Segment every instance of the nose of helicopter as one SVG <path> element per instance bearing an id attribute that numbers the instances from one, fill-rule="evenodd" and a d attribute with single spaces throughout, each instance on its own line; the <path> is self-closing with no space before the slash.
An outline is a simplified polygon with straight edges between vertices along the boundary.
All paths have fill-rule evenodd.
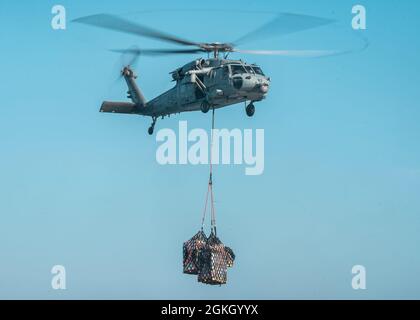
<path id="1" fill-rule="evenodd" d="M 245 93 L 252 94 L 259 96 L 264 96 L 268 93 L 270 84 L 270 78 L 260 75 L 255 75 L 246 74 L 239 76 L 235 76 L 233 79 L 233 85 L 236 89 Z"/>
<path id="2" fill-rule="evenodd" d="M 259 91 L 264 94 L 268 93 L 269 89 L 269 82 L 267 81 L 268 82 L 264 82 L 260 84 L 259 84 L 258 88 L 259 86 Z"/>
<path id="3" fill-rule="evenodd" d="M 270 79 L 265 77 L 257 76 L 255 80 L 256 80 L 255 91 L 264 96 L 268 93 L 270 84 Z"/>

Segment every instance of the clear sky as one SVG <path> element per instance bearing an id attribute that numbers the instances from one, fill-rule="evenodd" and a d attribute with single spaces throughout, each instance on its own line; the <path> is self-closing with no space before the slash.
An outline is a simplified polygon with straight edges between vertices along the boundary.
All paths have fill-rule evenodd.
<path id="1" fill-rule="evenodd" d="M 420 240 L 420 137 L 418 12 L 420 5 L 417 1 L 332 0 L 310 1 L 178 1 L 169 6 L 167 1 L 67 1 L 1 1 L 0 10 L 0 298 L 92 298 L 141 299 L 226 298 L 230 299 L 347 298 L 420 298 L 420 257 L 418 247 Z M 156 41 L 70 23 L 71 19 L 95 13 L 115 13 L 156 28 L 198 41 L 231 41 L 271 19 L 274 15 L 262 12 L 292 12 L 338 19 L 337 26 L 252 44 L 247 49 L 335 49 L 358 48 L 360 42 L 350 27 L 352 6 L 360 3 L 366 5 L 368 30 L 361 32 L 372 43 L 366 51 L 324 59 L 300 59 L 258 56 L 232 56 L 258 63 L 273 80 L 267 100 L 257 104 L 255 118 L 247 118 L 241 104 L 218 111 L 216 124 L 218 128 L 265 129 L 265 173 L 261 176 L 244 176 L 244 166 L 218 166 L 215 170 L 215 189 L 219 236 L 237 254 L 236 264 L 229 272 L 229 283 L 223 287 L 208 287 L 197 283 L 196 279 L 182 274 L 182 243 L 198 231 L 206 188 L 208 167 L 204 166 L 161 166 L 154 160 L 158 143 L 146 133 L 151 120 L 142 117 L 99 114 L 98 109 L 104 99 L 124 100 L 126 87 L 117 81 L 119 57 L 107 49 L 137 46 L 145 48 L 168 47 Z M 148 99 L 171 87 L 169 72 L 195 58 L 189 55 L 157 58 L 141 58 L 138 64 L 139 84 Z M 177 128 L 179 120 L 187 120 L 190 128 L 209 128 L 210 116 L 197 112 L 175 116 L 157 123 L 156 128 Z M 51 8 L 55 3 L 66 6 L 68 23 L 65 31 L 51 30 Z M 51 287 L 51 267 L 58 264 L 65 265 L 67 273 L 67 291 L 54 291 Z M 351 268 L 359 263 L 367 268 L 367 291 L 354 291 L 351 286 Z M 259 14 L 236 13 L 237 8 Z"/>

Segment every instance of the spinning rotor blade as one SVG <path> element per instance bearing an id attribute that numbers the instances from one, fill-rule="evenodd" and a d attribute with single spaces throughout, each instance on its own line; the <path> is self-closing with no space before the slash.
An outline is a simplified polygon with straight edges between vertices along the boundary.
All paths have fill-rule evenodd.
<path id="1" fill-rule="evenodd" d="M 159 55 L 180 54 L 192 54 L 200 52 L 204 52 L 203 51 L 202 49 L 123 49 L 119 50 L 110 50 L 113 52 L 127 54 L 127 53 L 132 54 L 137 56 L 144 55 L 154 56 Z"/>
<path id="2" fill-rule="evenodd" d="M 108 29 L 125 33 L 157 39 L 182 45 L 193 46 L 199 46 L 199 44 L 197 43 L 182 39 L 172 35 L 158 31 L 124 19 L 117 16 L 106 14 L 96 14 L 98 15 L 93 15 L 76 19 L 72 21 L 74 22 L 81 23 L 98 27 Z"/>
<path id="3" fill-rule="evenodd" d="M 232 43 L 236 45 L 244 43 L 250 41 L 268 37 L 277 36 L 282 36 L 327 25 L 336 21 L 334 20 L 328 19 L 312 16 L 287 13 L 280 13 L 275 19 L 248 33 Z"/>
<path id="4" fill-rule="evenodd" d="M 121 60 L 121 69 L 127 66 L 135 67 L 136 64 L 139 58 L 139 52 L 138 54 L 139 49 L 135 46 L 133 46 L 128 49 L 123 51 L 124 50 L 118 51 L 113 51 L 121 53 L 120 62 Z"/>
<path id="5" fill-rule="evenodd" d="M 235 52 L 246 54 L 267 55 L 273 55 L 289 57 L 310 58 L 324 57 L 337 55 L 347 53 L 345 52 L 336 51 L 330 50 L 242 50 L 234 49 L 234 53 Z"/>
<path id="6" fill-rule="evenodd" d="M 149 49 L 141 50 L 137 48 L 118 50 L 110 50 L 112 51 L 132 56 L 132 61 L 128 65 L 135 63 L 140 55 L 156 56 L 174 54 L 193 54 L 203 52 L 214 52 L 216 57 L 221 53 L 237 52 L 238 53 L 262 55 L 273 55 L 291 57 L 311 58 L 332 56 L 345 54 L 353 52 L 352 50 L 343 51 L 325 50 L 246 50 L 236 49 L 236 46 L 249 41 L 276 36 L 282 36 L 319 27 L 334 23 L 335 20 L 306 15 L 302 15 L 289 13 L 279 13 L 275 19 L 248 33 L 232 43 L 204 43 L 194 42 L 171 35 L 124 19 L 118 16 L 107 14 L 98 14 L 72 20 L 76 22 L 130 34 L 147 37 L 186 46 L 193 46 L 196 48 L 180 49 Z M 368 47 L 368 42 L 367 43 L 364 48 Z"/>

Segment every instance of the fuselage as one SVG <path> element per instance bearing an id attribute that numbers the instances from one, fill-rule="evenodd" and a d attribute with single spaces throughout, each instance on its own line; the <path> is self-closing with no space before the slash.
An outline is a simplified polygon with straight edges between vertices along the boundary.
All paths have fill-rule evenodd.
<path id="1" fill-rule="evenodd" d="M 177 113 L 200 110 L 203 101 L 205 101 L 215 108 L 220 108 L 246 101 L 260 101 L 267 95 L 270 83 L 270 79 L 264 75 L 260 67 L 256 65 L 248 64 L 240 60 L 212 59 L 201 59 L 192 62 L 172 72 L 173 78 L 176 83 L 174 87 L 148 102 L 143 109 L 142 114 L 154 116 L 164 116 Z"/>

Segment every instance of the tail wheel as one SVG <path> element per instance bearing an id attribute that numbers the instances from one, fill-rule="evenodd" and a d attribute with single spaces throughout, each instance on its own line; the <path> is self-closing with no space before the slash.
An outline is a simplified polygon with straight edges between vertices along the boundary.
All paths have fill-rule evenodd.
<path id="1" fill-rule="evenodd" d="M 248 117 L 252 117 L 254 115 L 255 111 L 255 107 L 253 103 L 250 103 L 246 108 L 246 113 Z"/>
<path id="2" fill-rule="evenodd" d="M 149 135 L 153 135 L 154 129 L 156 122 L 157 118 L 156 117 L 152 117 L 152 123 L 150 127 L 148 129 L 148 133 Z"/>
<path id="3" fill-rule="evenodd" d="M 208 113 L 208 110 L 209 112 L 211 106 L 210 105 L 205 99 L 201 104 L 201 108 L 200 106 L 202 112 L 204 113 Z"/>

